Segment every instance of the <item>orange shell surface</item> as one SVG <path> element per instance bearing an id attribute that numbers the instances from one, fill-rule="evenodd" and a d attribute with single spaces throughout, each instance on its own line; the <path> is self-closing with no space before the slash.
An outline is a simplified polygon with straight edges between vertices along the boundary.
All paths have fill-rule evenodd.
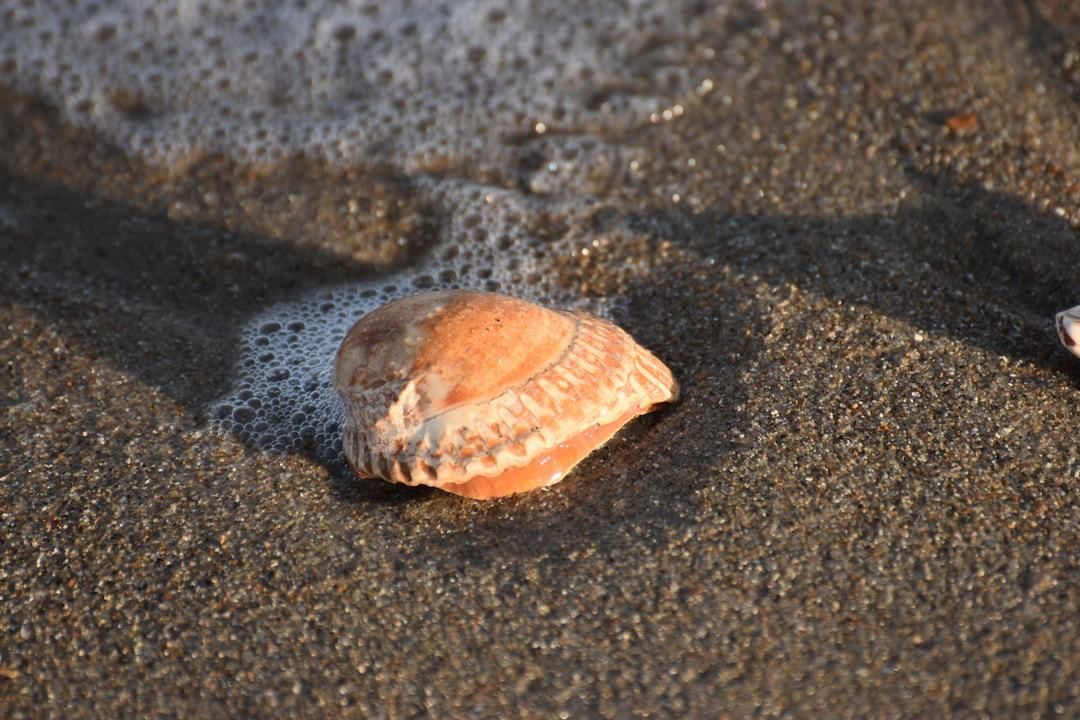
<path id="1" fill-rule="evenodd" d="M 349 331 L 337 352 L 333 384 L 346 403 L 345 455 L 358 474 L 410 485 L 429 485 L 474 498 L 496 497 L 552 484 L 629 420 L 677 397 L 679 389 L 669 369 L 616 325 L 584 313 L 553 310 L 507 296 L 467 291 L 423 293 L 391 302 L 362 318 Z"/>

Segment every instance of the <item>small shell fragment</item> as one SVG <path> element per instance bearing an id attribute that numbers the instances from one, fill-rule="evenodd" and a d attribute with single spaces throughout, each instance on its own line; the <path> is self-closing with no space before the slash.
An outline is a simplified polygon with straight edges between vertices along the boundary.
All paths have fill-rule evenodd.
<path id="1" fill-rule="evenodd" d="M 493 498 L 555 484 L 590 452 L 604 443 L 630 420 L 678 397 L 678 387 L 669 369 L 616 325 L 584 313 L 553 310 L 504 295 L 467 291 L 421 293 L 389 303 L 359 320 L 343 339 L 335 360 L 334 385 L 346 404 L 345 455 L 358 475 L 409 485 L 428 485 L 476 499 Z"/>
<path id="2" fill-rule="evenodd" d="M 1056 326 L 1060 341 L 1069 351 L 1075 355 L 1080 356 L 1080 306 L 1076 306 L 1065 311 L 1059 312 L 1056 316 Z"/>

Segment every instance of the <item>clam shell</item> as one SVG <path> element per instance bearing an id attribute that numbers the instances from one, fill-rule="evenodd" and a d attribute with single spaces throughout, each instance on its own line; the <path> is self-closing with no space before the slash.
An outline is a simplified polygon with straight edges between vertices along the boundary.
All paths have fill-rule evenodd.
<path id="1" fill-rule="evenodd" d="M 347 334 L 337 353 L 333 385 L 346 404 L 345 454 L 358 475 L 409 485 L 428 485 L 475 498 L 495 497 L 557 483 L 579 460 L 608 439 L 627 421 L 677 397 L 679 389 L 668 367 L 613 324 L 585 313 L 551 310 L 522 300 L 491 293 L 454 291 L 419 294 L 391 302 L 359 320 Z"/>

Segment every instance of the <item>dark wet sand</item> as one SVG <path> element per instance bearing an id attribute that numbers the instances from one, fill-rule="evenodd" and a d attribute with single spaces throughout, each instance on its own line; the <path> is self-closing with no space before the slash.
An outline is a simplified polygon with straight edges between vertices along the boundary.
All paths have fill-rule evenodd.
<path id="1" fill-rule="evenodd" d="M 671 364 L 686 392 L 678 407 L 635 423 L 553 490 L 485 504 L 443 494 L 360 483 L 303 455 L 272 456 L 205 431 L 205 404 L 227 389 L 239 327 L 259 308 L 317 286 L 367 276 L 422 251 L 438 228 L 404 179 L 377 169 L 349 174 L 306 161 L 260 170 L 202 157 L 168 171 L 140 166 L 59 122 L 47 107 L 10 93 L 0 96 L 0 507 L 0 717 L 1032 717 L 1080 715 L 1080 454 L 1075 427 L 1080 363 L 1057 346 L 1051 314 L 1080 301 L 1080 14 L 1067 2 L 940 2 L 792 4 L 760 11 L 741 6 L 702 43 L 668 47 L 682 65 L 716 85 L 676 117 L 612 139 L 639 148 L 639 169 L 596 189 L 607 246 L 566 270 L 565 281 L 628 298 L 619 322 Z M 356 216 L 336 215 L 343 194 L 364 199 Z"/>

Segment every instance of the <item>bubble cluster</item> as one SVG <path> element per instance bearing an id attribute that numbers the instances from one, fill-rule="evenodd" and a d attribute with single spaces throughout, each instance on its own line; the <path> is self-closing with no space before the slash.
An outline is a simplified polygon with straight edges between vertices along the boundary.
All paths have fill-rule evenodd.
<path id="1" fill-rule="evenodd" d="M 298 152 L 345 162 L 390 161 L 411 172 L 453 162 L 496 169 L 505 167 L 515 145 L 549 134 L 595 134 L 596 127 L 636 125 L 669 102 L 670 93 L 688 89 L 690 81 L 671 65 L 663 38 L 691 36 L 701 10 L 696 3 L 601 0 L 587 3 L 517 0 L 283 1 L 183 0 L 92 2 L 0 0 L 6 31 L 0 35 L 0 65 L 17 88 L 47 97 L 74 122 L 94 127 L 114 143 L 151 159 L 165 160 L 195 150 L 225 153 L 257 161 Z"/>
<path id="2" fill-rule="evenodd" d="M 322 290 L 302 301 L 272 308 L 246 327 L 241 336 L 242 349 L 237 378 L 230 394 L 217 402 L 211 410 L 211 424 L 222 431 L 235 433 L 242 440 L 263 449 L 286 452 L 306 450 L 325 462 L 336 460 L 343 411 L 330 386 L 330 369 L 339 340 L 355 320 L 381 304 L 401 294 L 401 289 L 392 285 L 382 290 L 352 286 Z"/>

